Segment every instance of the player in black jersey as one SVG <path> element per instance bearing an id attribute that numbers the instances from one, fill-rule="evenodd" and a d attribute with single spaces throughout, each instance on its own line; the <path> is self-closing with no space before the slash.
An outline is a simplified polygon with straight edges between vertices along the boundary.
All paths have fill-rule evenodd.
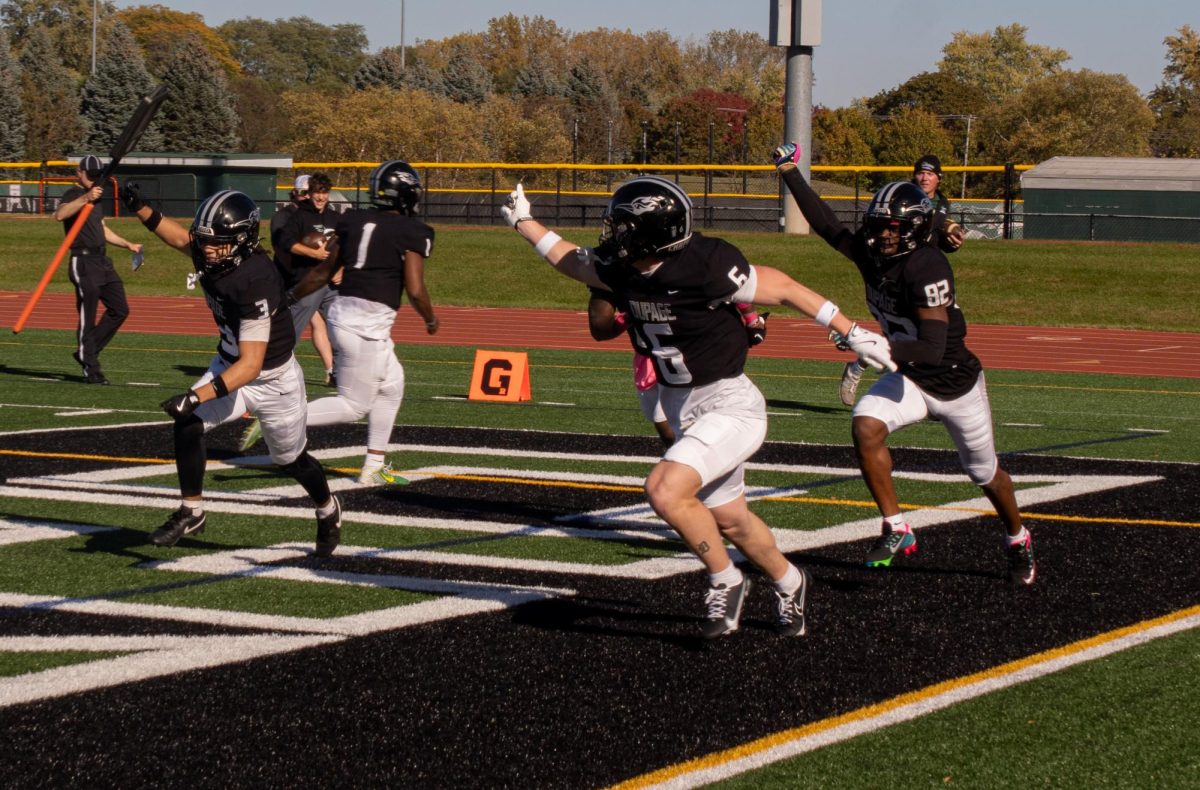
<path id="1" fill-rule="evenodd" d="M 669 180 L 643 175 L 616 189 L 606 211 L 599 246 L 590 250 L 566 241 L 532 218 L 530 205 L 519 183 L 502 210 L 503 217 L 557 270 L 593 288 L 610 291 L 616 307 L 627 315 L 633 347 L 653 358 L 664 411 L 677 438 L 650 474 L 644 486 L 651 506 L 683 539 L 709 571 L 708 613 L 701 632 L 709 639 L 737 630 L 749 580 L 732 562 L 723 540 L 728 539 L 773 581 L 778 603 L 777 632 L 790 636 L 803 635 L 809 576 L 782 555 L 767 525 L 747 508 L 744 485 L 744 463 L 765 439 L 767 421 L 764 397 L 742 371 L 750 345 L 737 302 L 790 306 L 847 335 L 856 352 L 874 366 L 891 366 L 886 340 L 855 325 L 831 303 L 776 269 L 750 265 L 736 246 L 692 232 L 692 204 L 686 193 Z"/>
<path id="2" fill-rule="evenodd" d="M 375 208 L 351 210 L 343 214 L 336 227 L 337 246 L 327 258 L 312 269 L 291 292 L 300 301 L 326 284 L 340 269 L 343 279 L 327 315 L 331 338 L 338 355 L 337 395 L 308 403 L 308 425 L 321 425 L 350 422 L 368 417 L 367 449 L 359 478 L 360 485 L 407 483 L 387 465 L 385 455 L 404 392 L 404 369 L 396 356 L 390 332 L 405 292 L 413 308 L 423 317 L 428 334 L 435 334 L 440 326 L 424 283 L 424 261 L 433 253 L 434 229 L 414 217 L 421 194 L 420 176 L 406 163 L 395 159 L 378 165 L 369 178 L 369 196 Z"/>
<path id="3" fill-rule="evenodd" d="M 922 156 L 914 163 L 912 182 L 922 189 L 933 204 L 933 215 L 924 235 L 924 243 L 935 245 L 948 254 L 955 252 L 963 245 L 965 232 L 961 225 L 950 218 L 951 203 L 939 189 L 942 175 L 939 157 L 930 154 Z M 854 361 L 845 366 L 839 386 L 839 397 L 846 406 L 853 406 L 857 389 L 865 370 Z"/>
<path id="4" fill-rule="evenodd" d="M 75 287 L 78 323 L 76 342 L 73 358 L 81 365 L 86 383 L 104 385 L 110 384 L 100 367 L 99 356 L 128 316 L 129 310 L 123 283 L 107 253 L 107 245 L 125 247 L 136 255 L 142 251 L 142 245 L 128 242 L 105 224 L 102 197 L 104 185 L 97 181 L 103 173 L 103 165 L 97 156 L 87 155 L 82 157 L 77 168 L 76 183 L 65 191 L 53 218 L 64 223 L 64 233 L 69 233 L 76 221 L 78 213 L 89 203 L 95 203 L 70 247 L 69 279 Z M 106 311 L 97 323 L 97 312 L 101 303 Z"/>
<path id="5" fill-rule="evenodd" d="M 965 344 L 966 324 L 956 299 L 953 273 L 944 252 L 926 242 L 934 215 L 932 203 L 921 188 L 910 182 L 891 182 L 876 192 L 857 231 L 846 228 L 807 183 L 796 167 L 800 150 L 790 142 L 773 152 L 776 165 L 812 230 L 855 264 L 864 281 L 868 306 L 890 340 L 892 357 L 901 368 L 880 378 L 854 408 L 852 428 L 857 456 L 865 481 L 883 516 L 882 534 L 865 559 L 869 566 L 888 566 L 895 556 L 914 553 L 917 540 L 900 510 L 891 475 L 892 461 L 886 442 L 891 433 L 931 416 L 945 425 L 959 452 L 960 462 L 970 479 L 982 488 L 1006 528 L 1010 579 L 1017 584 L 1032 585 L 1036 574 L 1031 535 L 1023 526 L 1010 475 L 999 465 L 982 365 Z"/>
<path id="6" fill-rule="evenodd" d="M 218 347 L 206 373 L 186 392 L 163 401 L 162 407 L 175 421 L 174 431 L 176 463 L 183 503 L 149 539 L 156 546 L 174 546 L 183 536 L 201 533 L 207 523 L 201 500 L 206 459 L 204 433 L 220 424 L 241 418 L 248 411 L 260 419 L 271 459 L 302 485 L 317 507 L 316 555 L 329 557 L 340 540 L 341 506 L 330 492 L 322 466 L 307 452 L 304 375 L 293 353 L 295 336 L 280 272 L 259 244 L 260 213 L 252 199 L 233 190 L 220 191 L 201 203 L 190 230 L 146 205 L 129 183 L 121 192 L 126 207 L 165 243 L 190 257 L 219 331 Z"/>

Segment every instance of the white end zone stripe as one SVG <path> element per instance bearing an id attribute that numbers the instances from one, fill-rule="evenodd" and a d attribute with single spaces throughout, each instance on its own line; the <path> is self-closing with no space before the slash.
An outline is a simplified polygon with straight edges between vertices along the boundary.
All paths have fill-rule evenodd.
<path id="1" fill-rule="evenodd" d="M 632 779 L 617 786 L 682 790 L 713 783 L 873 731 L 914 719 L 964 701 L 1046 676 L 1070 667 L 1107 656 L 1157 639 L 1200 627 L 1200 607 L 1193 607 L 1177 613 L 1047 651 L 966 677 L 948 681 L 834 718 L 775 734 L 727 751 L 699 758 L 691 762 Z"/>

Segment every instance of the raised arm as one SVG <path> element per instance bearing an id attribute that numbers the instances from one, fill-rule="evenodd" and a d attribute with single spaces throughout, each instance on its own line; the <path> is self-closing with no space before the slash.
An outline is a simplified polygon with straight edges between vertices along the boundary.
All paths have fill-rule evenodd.
<path id="1" fill-rule="evenodd" d="M 556 269 L 563 274 L 591 286 L 606 289 L 595 272 L 590 256 L 579 254 L 580 246 L 565 240 L 533 218 L 531 214 L 531 204 L 524 194 L 522 184 L 518 184 L 500 210 L 503 217 L 520 235 L 533 245 L 534 249 Z"/>
<path id="2" fill-rule="evenodd" d="M 853 231 L 841 223 L 827 203 L 820 198 L 803 177 L 796 166 L 801 153 L 799 147 L 793 143 L 787 143 L 774 150 L 773 158 L 780 175 L 812 230 L 820 236 L 835 249 L 848 257 L 852 257 L 851 249 L 853 236 Z"/>
<path id="3" fill-rule="evenodd" d="M 152 232 L 168 245 L 185 254 L 190 254 L 191 236 L 190 231 L 174 220 L 164 216 L 142 200 L 137 182 L 126 182 L 120 192 L 120 197 L 127 210 L 138 218 L 146 228 Z"/>

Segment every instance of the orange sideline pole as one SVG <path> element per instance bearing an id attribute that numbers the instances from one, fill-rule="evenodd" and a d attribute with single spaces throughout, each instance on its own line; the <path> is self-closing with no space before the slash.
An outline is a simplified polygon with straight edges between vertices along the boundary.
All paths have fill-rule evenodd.
<path id="1" fill-rule="evenodd" d="M 70 246 L 82 229 L 84 223 L 94 208 L 94 204 L 89 202 L 79 211 L 75 222 L 67 234 L 34 290 L 14 325 L 12 331 L 14 335 L 20 333 L 37 303 L 40 299 Z"/>

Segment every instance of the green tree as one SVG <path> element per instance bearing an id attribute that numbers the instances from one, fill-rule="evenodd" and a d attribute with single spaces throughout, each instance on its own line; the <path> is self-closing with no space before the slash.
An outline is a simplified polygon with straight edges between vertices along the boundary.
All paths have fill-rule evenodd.
<path id="1" fill-rule="evenodd" d="M 530 58 L 517 73 L 511 94 L 516 97 L 527 98 L 562 97 L 566 92 L 566 86 L 546 59 L 536 52 Z"/>
<path id="2" fill-rule="evenodd" d="M 398 47 L 384 49 L 364 59 L 352 78 L 351 83 L 355 90 L 364 90 L 381 87 L 397 90 L 403 87 L 405 79 L 405 67 L 401 65 L 401 55 Z"/>
<path id="3" fill-rule="evenodd" d="M 245 74 L 256 76 L 281 89 L 288 89 L 309 86 L 331 91 L 350 85 L 355 74 L 366 57 L 367 37 L 362 26 L 349 24 L 323 25 L 307 17 L 297 17 L 288 19 L 271 21 L 249 18 L 229 21 L 216 28 L 217 34 L 227 41 L 234 57 Z"/>
<path id="4" fill-rule="evenodd" d="M 682 61 L 689 65 L 683 71 L 685 84 L 692 90 L 706 87 L 722 92 L 733 93 L 747 97 L 756 103 L 772 102 L 781 95 L 785 79 L 784 49 L 770 46 L 758 33 L 729 30 L 710 32 L 701 43 L 690 42 L 682 48 Z"/>
<path id="5" fill-rule="evenodd" d="M 578 132 L 578 157 L 580 162 L 601 163 L 624 161 L 628 148 L 620 142 L 624 139 L 625 126 L 618 99 L 604 75 L 592 67 L 587 60 L 581 60 L 572 67 L 567 78 L 565 91 L 566 105 L 565 110 L 571 116 L 567 121 L 573 129 L 577 124 Z"/>
<path id="6" fill-rule="evenodd" d="M 253 76 L 243 75 L 229 80 L 229 87 L 235 99 L 237 126 L 237 136 L 241 141 L 241 149 L 247 152 L 281 152 L 289 150 L 287 143 L 292 131 L 291 120 L 282 106 L 278 92 L 265 81 Z M 315 99 L 317 106 L 324 106 L 328 100 L 323 97 Z"/>
<path id="7" fill-rule="evenodd" d="M 228 44 L 205 24 L 200 14 L 176 11 L 161 5 L 131 6 L 118 12 L 116 17 L 129 28 L 140 46 L 147 69 L 153 75 L 161 78 L 171 66 L 170 58 L 178 42 L 190 36 L 200 41 L 212 60 L 218 64 L 228 78 L 240 73 L 240 64 L 232 57 Z"/>
<path id="8" fill-rule="evenodd" d="M 4 29 L 0 27 L 0 161 L 19 161 L 24 159 L 26 127 L 25 114 L 21 102 L 21 69 L 11 50 L 7 34 Z"/>
<path id="9" fill-rule="evenodd" d="M 188 35 L 177 45 L 171 56 L 172 65 L 162 80 L 170 87 L 170 94 L 163 104 L 159 117 L 166 150 L 192 152 L 215 152 L 235 150 L 237 145 L 235 133 L 237 122 L 233 100 L 225 75 L 198 38 Z"/>
<path id="10" fill-rule="evenodd" d="M 1061 70 L 1063 63 L 1071 57 L 1066 50 L 1027 43 L 1025 36 L 1028 28 L 1018 24 L 999 26 L 989 33 L 974 34 L 963 31 L 954 34 L 951 42 L 943 48 L 943 58 L 938 64 L 938 70 L 967 85 L 976 86 L 988 103 L 999 102 L 1019 91 L 1027 85 Z"/>
<path id="11" fill-rule="evenodd" d="M 1176 36 L 1167 36 L 1163 41 L 1167 49 L 1167 65 L 1163 71 L 1163 81 L 1152 90 L 1149 97 L 1149 105 L 1155 117 L 1155 126 L 1152 136 L 1152 151 L 1154 155 L 1193 158 L 1200 156 L 1200 35 L 1188 25 L 1183 25 Z"/>
<path id="12" fill-rule="evenodd" d="M 79 110 L 79 97 L 76 83 L 71 73 L 59 60 L 54 50 L 50 35 L 43 27 L 35 27 L 26 35 L 24 48 L 19 59 L 21 70 L 21 100 L 26 119 L 25 154 L 32 159 L 43 160 L 61 158 L 78 149 L 85 137 Z"/>
<path id="13" fill-rule="evenodd" d="M 127 27 L 118 20 L 112 25 L 101 56 L 97 61 L 96 73 L 85 80 L 81 109 L 87 131 L 86 145 L 89 150 L 108 150 L 116 140 L 141 99 L 153 91 L 155 82 L 146 69 L 136 42 Z M 138 142 L 139 149 L 147 151 L 159 151 L 163 141 L 157 124 L 152 122 Z"/>
<path id="14" fill-rule="evenodd" d="M 479 42 L 481 62 L 487 67 L 491 75 L 494 91 L 502 95 L 518 93 L 517 84 L 521 74 L 527 73 L 534 60 L 538 61 L 551 73 L 565 74 L 569 60 L 567 49 L 569 35 L 553 21 L 541 16 L 527 17 L 510 14 L 490 20 L 486 31 Z"/>
<path id="15" fill-rule="evenodd" d="M 0 20 L 7 29 L 13 47 L 19 50 L 23 47 L 30 32 L 39 27 L 44 28 L 61 63 L 68 69 L 79 75 L 90 73 L 92 56 L 92 26 L 94 9 L 98 24 L 98 41 L 107 36 L 109 21 L 115 12 L 113 3 L 106 0 L 93 5 L 93 0 L 6 0 L 0 7 Z"/>
<path id="16" fill-rule="evenodd" d="M 878 145 L 879 127 L 866 107 L 861 105 L 831 110 L 824 108 L 815 108 L 812 119 L 812 146 L 811 159 L 813 164 L 838 166 L 855 165 L 869 166 L 876 163 L 875 150 Z M 855 173 L 822 174 L 821 179 L 847 185 L 853 185 L 857 182 Z"/>
<path id="17" fill-rule="evenodd" d="M 923 155 L 933 154 L 946 163 L 955 161 L 953 141 L 935 115 L 924 110 L 902 108 L 881 122 L 874 156 L 879 164 L 897 166 L 910 166 Z M 887 174 L 881 177 L 883 182 L 898 180 L 896 174 Z"/>
<path id="18" fill-rule="evenodd" d="M 1033 83 L 985 116 L 981 125 L 994 141 L 988 146 L 1006 162 L 1039 162 L 1054 156 L 1145 156 L 1149 154 L 1149 140 L 1154 118 L 1145 100 L 1124 75 L 1100 73 L 1085 69 L 1058 73 Z"/>
<path id="19" fill-rule="evenodd" d="M 460 103 L 477 105 L 483 103 L 492 91 L 492 81 L 490 73 L 481 61 L 477 52 L 464 42 L 457 44 L 452 48 L 443 73 L 446 95 L 453 100 Z"/>

